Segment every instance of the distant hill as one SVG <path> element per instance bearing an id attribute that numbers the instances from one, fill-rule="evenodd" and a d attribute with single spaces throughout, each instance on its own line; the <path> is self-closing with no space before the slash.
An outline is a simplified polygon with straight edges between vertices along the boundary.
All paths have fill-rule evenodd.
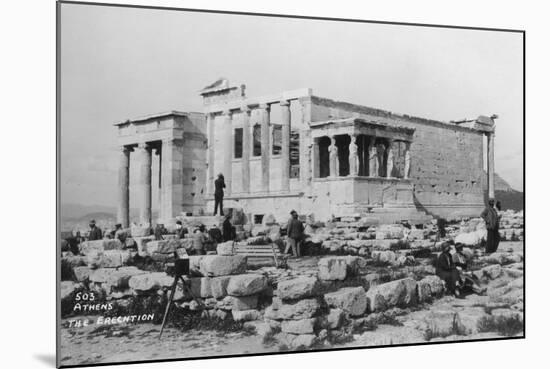
<path id="1" fill-rule="evenodd" d="M 501 202 L 503 210 L 510 209 L 517 211 L 524 209 L 524 195 L 522 191 L 518 191 L 514 189 L 501 177 L 495 172 L 495 196 L 496 200 Z"/>
<path id="2" fill-rule="evenodd" d="M 501 202 L 501 205 L 504 210 L 509 209 L 516 210 L 514 211 L 519 211 L 524 209 L 524 193 L 519 191 L 513 190 L 514 189 L 505 191 L 501 190 L 495 190 L 495 196 L 496 200 Z"/>

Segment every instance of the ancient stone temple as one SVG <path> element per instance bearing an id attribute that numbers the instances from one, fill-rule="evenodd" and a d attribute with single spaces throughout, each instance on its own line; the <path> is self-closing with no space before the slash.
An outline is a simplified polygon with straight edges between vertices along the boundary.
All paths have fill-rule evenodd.
<path id="1" fill-rule="evenodd" d="M 172 111 L 129 120 L 115 124 L 118 130 L 118 142 L 120 146 L 118 205 L 117 220 L 125 227 L 129 227 L 129 201 L 130 159 L 135 156 L 139 163 L 138 203 L 139 211 L 139 225 L 150 226 L 153 222 L 170 223 L 183 212 L 198 213 L 204 208 L 205 168 L 206 140 L 204 115 L 200 113 L 188 113 Z M 152 219 L 152 186 L 159 186 L 159 219 Z M 152 164 L 153 154 L 159 155 L 159 178 L 152 180 Z"/>
<path id="2" fill-rule="evenodd" d="M 181 212 L 213 212 L 214 181 L 219 172 L 224 175 L 226 184 L 225 198 L 226 206 L 242 208 L 257 223 L 267 214 L 274 214 L 277 219 L 286 219 L 292 208 L 302 214 L 313 213 L 317 220 L 361 214 L 387 222 L 406 220 L 421 223 L 431 216 L 442 217 L 477 216 L 483 209 L 486 196 L 494 197 L 494 119 L 482 116 L 472 121 L 449 123 L 414 117 L 315 96 L 309 88 L 256 97 L 246 97 L 245 85 L 232 85 L 224 78 L 200 91 L 205 108 L 204 116 L 194 113 L 171 113 L 118 124 L 120 141 L 122 146 L 120 220 L 127 214 L 127 150 L 138 147 L 143 168 L 143 203 L 141 207 L 144 222 L 150 218 L 150 178 L 147 174 L 151 150 L 160 150 L 162 166 L 161 182 L 162 196 L 160 218 L 167 219 Z M 484 136 L 487 137 L 486 168 L 484 168 Z M 164 141 L 170 142 L 166 156 L 163 150 Z M 207 146 L 202 145 L 206 133 Z"/>

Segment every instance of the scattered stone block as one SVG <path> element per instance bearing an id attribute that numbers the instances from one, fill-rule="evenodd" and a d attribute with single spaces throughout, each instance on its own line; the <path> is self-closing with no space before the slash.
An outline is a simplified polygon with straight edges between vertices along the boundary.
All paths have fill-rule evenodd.
<path id="1" fill-rule="evenodd" d="M 229 276 L 220 276 L 222 277 L 217 277 L 211 278 L 210 286 L 211 290 L 212 296 L 217 299 L 221 299 L 227 295 L 227 286 L 229 283 L 231 277 Z"/>
<path id="2" fill-rule="evenodd" d="M 342 309 L 334 308 L 335 309 L 330 309 L 329 313 L 327 316 L 327 322 L 328 328 L 333 329 L 339 329 L 342 324 L 344 320 L 345 315 L 343 310 Z"/>
<path id="3" fill-rule="evenodd" d="M 127 289 L 129 286 L 129 280 L 132 276 L 147 273 L 147 272 L 141 270 L 136 267 L 132 266 L 128 266 L 126 267 L 122 267 L 107 274 L 104 282 L 113 287 L 120 289 Z"/>
<path id="4" fill-rule="evenodd" d="M 365 313 L 367 306 L 367 298 L 363 287 L 347 287 L 331 293 L 325 294 L 324 297 L 327 303 L 330 307 L 339 308 L 352 316 L 359 316 Z"/>
<path id="5" fill-rule="evenodd" d="M 419 302 L 423 302 L 430 301 L 436 297 L 440 297 L 444 294 L 445 290 L 445 282 L 438 277 L 434 275 L 429 275 L 424 278 L 418 282 L 418 294 Z"/>
<path id="6" fill-rule="evenodd" d="M 252 296 L 245 296 L 241 297 L 231 296 L 227 296 L 217 303 L 219 308 L 226 310 L 247 310 L 256 309 L 258 304 L 258 298 L 257 294 Z"/>
<path id="7" fill-rule="evenodd" d="M 61 281 L 60 292 L 61 301 L 62 300 L 69 298 L 73 292 L 75 292 L 81 285 L 77 283 L 70 281 Z"/>
<path id="8" fill-rule="evenodd" d="M 129 250 L 108 250 L 106 251 L 97 251 L 88 253 L 87 258 L 88 266 L 92 268 L 114 268 L 122 266 L 130 260 L 131 254 Z"/>
<path id="9" fill-rule="evenodd" d="M 170 287 L 173 282 L 173 277 L 170 276 L 163 272 L 154 272 L 145 274 L 135 275 L 130 278 L 128 282 L 129 287 L 138 292 L 146 292 L 158 289 L 164 287 Z"/>
<path id="10" fill-rule="evenodd" d="M 271 306 L 266 309 L 265 314 L 266 318 L 274 320 L 297 320 L 310 318 L 316 316 L 320 309 L 320 302 L 316 299 L 305 299 L 292 303 L 283 303 L 276 298 L 273 298 L 273 302 Z"/>
<path id="11" fill-rule="evenodd" d="M 91 274 L 92 274 L 93 270 L 90 268 L 86 266 L 77 266 L 79 267 L 74 267 L 73 270 L 75 277 L 78 282 L 88 282 Z"/>
<path id="12" fill-rule="evenodd" d="M 261 315 L 259 311 L 254 309 L 249 309 L 251 310 L 232 310 L 231 312 L 234 320 L 237 321 L 245 321 L 245 322 L 257 320 L 261 318 Z"/>
<path id="13" fill-rule="evenodd" d="M 305 298 L 312 297 L 316 296 L 319 292 L 319 280 L 315 277 L 308 277 L 303 276 L 293 279 L 279 282 L 277 288 L 277 293 L 279 297 L 283 300 L 292 300 Z"/>
<path id="14" fill-rule="evenodd" d="M 404 278 L 375 286 L 367 291 L 366 295 L 370 312 L 378 312 L 393 307 L 412 306 L 418 301 L 417 294 L 417 284 L 415 280 L 411 278 Z"/>
<path id="15" fill-rule="evenodd" d="M 371 254 L 372 259 L 377 263 L 386 264 L 392 264 L 396 262 L 397 258 L 396 254 L 392 251 L 373 251 Z"/>
<path id="16" fill-rule="evenodd" d="M 150 254 L 156 253 L 165 254 L 173 254 L 176 250 L 178 243 L 176 240 L 156 240 L 154 241 L 149 241 L 146 245 L 147 253 Z"/>
<path id="17" fill-rule="evenodd" d="M 219 276 L 241 274 L 246 272 L 247 260 L 246 256 L 238 255 L 229 256 L 207 255 L 202 258 L 200 262 L 200 272 L 205 276 Z"/>
<path id="18" fill-rule="evenodd" d="M 296 334 L 307 334 L 314 333 L 316 323 L 317 319 L 315 318 L 308 318 L 310 319 L 292 320 L 284 320 L 281 324 L 281 328 L 282 332 Z"/>
<path id="19" fill-rule="evenodd" d="M 325 257 L 318 262 L 318 266 L 319 270 L 318 275 L 321 280 L 344 280 L 346 277 L 347 269 L 347 265 L 346 261 L 340 258 L 332 257 Z"/>
<path id="20" fill-rule="evenodd" d="M 191 291 L 195 297 L 199 297 L 204 298 L 212 297 L 212 279 L 207 277 L 199 277 L 195 278 L 190 278 L 190 287 Z"/>
<path id="21" fill-rule="evenodd" d="M 267 279 L 265 276 L 258 274 L 243 274 L 241 275 L 232 276 L 227 286 L 227 294 L 234 296 L 245 296 L 254 295 L 259 293 L 263 291 L 267 288 Z"/>
<path id="22" fill-rule="evenodd" d="M 220 243 L 218 244 L 216 250 L 218 255 L 226 256 L 230 256 L 234 255 L 234 242 L 232 241 L 226 241 L 228 242 Z"/>

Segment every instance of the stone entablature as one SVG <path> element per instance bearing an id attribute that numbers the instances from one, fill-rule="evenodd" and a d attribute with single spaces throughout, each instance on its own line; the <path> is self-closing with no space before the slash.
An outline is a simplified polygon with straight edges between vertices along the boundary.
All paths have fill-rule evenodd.
<path id="1" fill-rule="evenodd" d="M 142 221 L 150 224 L 150 171 L 151 151 L 161 155 L 161 219 L 165 221 L 182 211 L 197 213 L 210 211 L 214 190 L 214 181 L 218 173 L 223 173 L 226 182 L 225 199 L 238 201 L 248 213 L 276 213 L 286 217 L 292 207 L 301 213 L 318 212 L 320 220 L 343 213 L 358 212 L 375 207 L 395 209 L 396 214 L 403 209 L 415 209 L 438 216 L 460 216 L 477 215 L 484 205 L 484 196 L 494 197 L 494 117 L 481 116 L 474 120 L 450 123 L 415 117 L 314 96 L 309 88 L 300 89 L 256 97 L 246 97 L 244 85 L 232 85 L 223 77 L 201 91 L 205 114 L 174 111 L 117 123 L 121 148 L 119 217 L 126 225 L 128 169 L 130 152 L 137 151 L 141 159 L 140 192 Z M 488 192 L 483 187 L 483 136 L 487 136 Z"/>

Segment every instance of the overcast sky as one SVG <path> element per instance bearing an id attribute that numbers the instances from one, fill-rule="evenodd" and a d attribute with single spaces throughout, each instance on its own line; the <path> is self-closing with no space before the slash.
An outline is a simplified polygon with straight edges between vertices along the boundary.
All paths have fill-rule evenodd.
<path id="1" fill-rule="evenodd" d="M 114 123 L 126 119 L 169 110 L 202 111 L 202 102 L 198 93 L 200 89 L 222 76 L 234 83 L 247 85 L 247 95 L 254 96 L 311 86 L 316 95 L 406 114 L 446 121 L 495 114 L 499 114 L 495 144 L 496 171 L 516 189 L 523 190 L 522 35 L 516 33 L 278 18 L 61 4 L 61 202 L 91 205 L 116 205 L 118 155 Z M 134 163 L 131 169 L 131 182 L 135 176 Z"/>

